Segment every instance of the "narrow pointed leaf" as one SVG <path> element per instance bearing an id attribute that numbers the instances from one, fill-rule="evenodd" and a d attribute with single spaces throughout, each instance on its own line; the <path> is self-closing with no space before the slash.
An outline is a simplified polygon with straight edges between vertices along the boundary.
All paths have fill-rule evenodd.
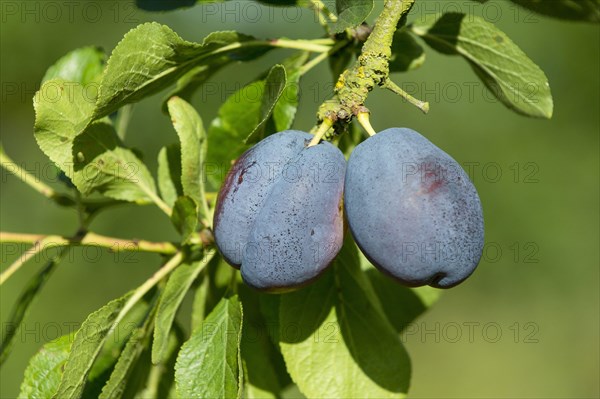
<path id="1" fill-rule="evenodd" d="M 129 381 L 137 365 L 141 362 L 142 354 L 148 347 L 152 333 L 155 311 L 156 307 L 152 307 L 143 324 L 133 331 L 120 355 L 107 383 L 103 388 L 99 398 L 102 399 L 117 399 L 123 397 Z"/>
<path id="2" fill-rule="evenodd" d="M 172 97 L 168 102 L 169 113 L 174 127 L 179 137 L 181 152 L 181 181 L 184 194 L 192 199 L 199 206 L 199 210 L 206 219 L 208 217 L 203 178 L 202 177 L 202 168 L 206 159 L 207 143 L 207 139 L 201 118 L 193 107 L 184 100 L 177 97 Z"/>
<path id="3" fill-rule="evenodd" d="M 59 254 L 54 258 L 47 262 L 43 268 L 29 281 L 17 299 L 16 304 L 11 311 L 9 318 L 4 323 L 4 331 L 0 348 L 0 365 L 4 363 L 8 356 L 12 347 L 12 342 L 22 322 L 26 316 L 29 308 L 36 298 L 60 260 L 60 258 L 70 249 L 67 247 L 61 249 Z"/>
<path id="4" fill-rule="evenodd" d="M 176 314 L 185 296 L 192 284 L 198 277 L 206 265 L 214 255 L 215 251 L 210 249 L 201 260 L 190 263 L 184 263 L 178 266 L 170 276 L 159 303 L 156 318 L 152 351 L 152 363 L 157 364 L 163 362 L 168 352 L 169 337 Z"/>
<path id="5" fill-rule="evenodd" d="M 302 67 L 308 59 L 309 53 L 305 52 L 300 52 L 282 61 L 282 63 L 287 74 L 286 84 L 282 93 L 274 107 L 272 118 L 277 132 L 290 129 L 294 121 L 299 102 L 301 71 Z"/>
<path id="6" fill-rule="evenodd" d="M 281 96 L 286 86 L 287 80 L 286 69 L 281 65 L 277 64 L 271 68 L 265 80 L 264 86 L 265 88 L 261 100 L 259 123 L 245 140 L 245 144 L 254 144 L 261 140 L 265 137 L 265 126 L 267 121 L 272 115 L 274 108 Z"/>
<path id="7" fill-rule="evenodd" d="M 63 399 L 70 398 L 79 398 L 83 392 L 87 377 L 97 356 L 100 352 L 105 342 L 107 335 L 113 326 L 119 313 L 131 295 L 127 295 L 112 301 L 97 311 L 89 315 L 75 335 L 75 336 L 68 359 L 64 367 L 64 372 L 57 393 L 55 397 Z"/>
<path id="8" fill-rule="evenodd" d="M 411 25 L 412 32 L 420 36 L 433 48 L 445 54 L 458 54 L 465 58 L 483 82 L 501 102 L 514 111 L 531 117 L 551 118 L 553 111 L 553 102 L 548 81 L 543 71 L 515 44 L 501 31 L 492 24 L 478 17 L 457 13 L 448 13 L 428 17 Z"/>
<path id="9" fill-rule="evenodd" d="M 240 397 L 241 392 L 239 351 L 242 329 L 242 308 L 237 295 L 229 298 L 223 298 L 200 326 L 192 334 L 189 340 L 182 346 L 177 360 L 175 376 L 178 396 L 186 398 L 233 398 Z"/>
<path id="10" fill-rule="evenodd" d="M 181 183 L 181 152 L 179 144 L 172 144 L 161 149 L 158 156 L 158 172 L 157 170 L 158 185 L 162 199 L 172 208 L 178 197 L 183 195 L 183 189 Z"/>
<path id="11" fill-rule="evenodd" d="M 190 239 L 195 232 L 198 224 L 198 217 L 197 206 L 194 200 L 187 196 L 183 196 L 178 198 L 174 205 L 171 216 L 171 220 L 176 229 L 181 235 L 183 243 L 188 243 Z"/>

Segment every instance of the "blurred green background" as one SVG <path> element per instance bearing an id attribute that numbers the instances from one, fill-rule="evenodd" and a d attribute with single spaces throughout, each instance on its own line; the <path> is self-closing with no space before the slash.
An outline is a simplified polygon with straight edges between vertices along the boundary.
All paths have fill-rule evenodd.
<path id="1" fill-rule="evenodd" d="M 552 121 L 530 119 L 514 114 L 492 99 L 463 60 L 427 51 L 427 62 L 419 71 L 393 76 L 416 96 L 431 102 L 431 113 L 425 116 L 390 93 L 376 90 L 368 100 L 376 130 L 397 126 L 407 126 L 419 131 L 469 169 L 481 197 L 485 214 L 487 248 L 478 270 L 465 284 L 445 292 L 438 304 L 414 324 L 403 337 L 413 361 L 412 398 L 599 398 L 599 222 L 600 34 L 598 26 L 559 21 L 537 16 L 501 0 L 483 5 L 468 1 L 418 1 L 412 18 L 427 12 L 469 10 L 497 24 L 547 73 L 554 96 L 555 112 Z M 138 11 L 131 2 L 18 2 L 2 1 L 0 30 L 2 99 L 0 122 L 2 145 L 18 164 L 58 187 L 44 154 L 37 148 L 32 132 L 34 117 L 31 99 L 47 67 L 71 49 L 95 43 L 110 52 L 127 31 L 140 23 L 155 20 L 168 25 L 186 39 L 199 41 L 212 30 L 234 29 L 261 37 L 315 38 L 322 33 L 310 12 L 293 9 L 269 9 L 248 1 L 205 6 L 163 14 Z M 44 342 L 68 332 L 92 311 L 144 281 L 159 263 L 158 257 L 142 254 L 122 255 L 75 248 L 55 272 L 19 332 L 12 355 L 0 371 L 0 397 L 15 397 L 28 360 Z M 72 234 L 78 223 L 75 213 L 54 205 L 2 170 L 0 202 L 1 230 L 19 232 Z M 130 207 L 110 210 L 93 223 L 92 228 L 99 233 L 121 237 L 160 240 L 176 239 L 176 233 L 158 209 Z M 136 105 L 126 144 L 143 150 L 147 164 L 154 171 L 160 146 L 177 140 L 168 118 L 160 112 L 161 94 Z M 229 67 L 213 78 L 204 93 L 196 95 L 194 104 L 208 125 L 224 98 L 290 52 L 281 49 L 251 63 Z M 323 64 L 303 79 L 301 107 L 294 127 L 307 131 L 314 125 L 317 106 L 331 93 L 331 76 Z M 5 319 L 21 288 L 43 262 L 30 262 L 0 290 L 2 334 L 6 331 Z M 17 258 L 15 246 L 2 245 L 2 268 Z"/>

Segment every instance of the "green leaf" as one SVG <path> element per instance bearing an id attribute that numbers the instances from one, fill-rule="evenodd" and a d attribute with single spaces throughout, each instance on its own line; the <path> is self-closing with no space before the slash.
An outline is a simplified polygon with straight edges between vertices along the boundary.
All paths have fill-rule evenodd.
<path id="1" fill-rule="evenodd" d="M 514 0 L 511 1 L 523 7 L 544 15 L 561 19 L 588 22 L 596 23 L 600 22 L 600 0 Z"/>
<path id="2" fill-rule="evenodd" d="M 398 335 L 389 322 L 382 314 L 381 306 L 378 302 L 367 278 L 361 271 L 353 243 L 349 238 L 335 262 L 333 270 L 328 271 L 319 281 L 304 289 L 290 294 L 282 295 L 279 310 L 279 334 L 280 346 L 290 374 L 302 393 L 309 397 L 358 397 L 401 398 L 406 396 L 410 377 L 410 361 Z"/>
<path id="3" fill-rule="evenodd" d="M 0 344 L 0 366 L 7 359 L 12 347 L 12 341 L 16 334 L 22 322 L 27 314 L 29 308 L 43 287 L 60 260 L 70 248 L 66 247 L 61 249 L 58 255 L 46 263 L 44 267 L 34 276 L 28 282 L 17 299 L 16 304 L 11 311 L 9 318 L 4 323 L 4 331 L 2 341 Z"/>
<path id="4" fill-rule="evenodd" d="M 68 53 L 60 59 L 47 70 L 42 80 L 42 83 L 56 78 L 60 78 L 66 81 L 75 82 L 79 83 L 84 86 L 97 81 L 103 69 L 106 57 L 104 51 L 97 47 L 90 46 L 76 49 Z"/>
<path id="5" fill-rule="evenodd" d="M 172 210 L 171 219 L 174 226 L 181 235 L 183 243 L 188 243 L 190 239 L 195 232 L 198 224 L 198 214 L 196 202 L 188 196 L 182 196 L 177 199 Z"/>
<path id="6" fill-rule="evenodd" d="M 183 195 L 183 190 L 181 182 L 181 150 L 179 144 L 172 144 L 161 149 L 158 156 L 158 169 L 157 173 L 158 181 L 158 186 L 163 200 L 171 207 L 173 207 L 178 197 Z"/>
<path id="7" fill-rule="evenodd" d="M 404 72 L 418 68 L 425 62 L 426 55 L 423 49 L 407 31 L 400 30 L 395 33 L 392 46 L 392 58 L 389 65 L 390 72 Z"/>
<path id="8" fill-rule="evenodd" d="M 294 121 L 299 102 L 299 97 L 301 73 L 301 69 L 308 59 L 310 53 L 306 52 L 300 52 L 284 60 L 282 64 L 287 74 L 287 78 L 285 87 L 281 95 L 275 104 L 272 117 L 275 125 L 275 131 L 279 132 L 291 128 Z"/>
<path id="9" fill-rule="evenodd" d="M 331 24 L 331 33 L 338 33 L 342 32 L 346 29 L 356 27 L 366 20 L 366 19 L 370 14 L 374 7 L 373 0 L 336 0 L 336 7 L 338 14 L 338 20 Z"/>
<path id="10" fill-rule="evenodd" d="M 200 326 L 206 317 L 216 306 L 227 293 L 234 275 L 235 271 L 230 265 L 226 263 L 221 255 L 217 252 L 208 263 L 204 273 L 201 285 L 197 289 L 194 295 L 192 315 L 192 331 Z"/>
<path id="11" fill-rule="evenodd" d="M 167 349 L 165 355 L 165 360 L 161 363 L 156 365 L 152 365 L 143 389 L 139 391 L 135 397 L 136 399 L 157 398 L 176 398 L 174 376 L 174 369 L 178 351 L 183 341 L 183 333 L 179 325 L 175 323 L 168 340 Z"/>
<path id="12" fill-rule="evenodd" d="M 177 9 L 177 8 L 190 7 L 194 6 L 198 0 L 135 0 L 136 6 L 143 10 L 150 11 L 169 11 Z"/>
<path id="13" fill-rule="evenodd" d="M 111 376 L 115 366 L 118 361 L 122 351 L 132 334 L 145 320 L 155 301 L 149 302 L 150 298 L 139 302 L 124 316 L 122 320 L 115 325 L 112 331 L 107 336 L 99 354 L 96 358 L 87 378 L 82 397 L 98 397 Z"/>
<path id="14" fill-rule="evenodd" d="M 205 266 L 215 254 L 215 250 L 210 250 L 205 253 L 204 258 L 194 262 L 180 264 L 171 274 L 159 302 L 156 318 L 152 351 L 152 362 L 155 364 L 162 363 L 168 354 L 169 334 L 178 309 L 191 286 Z"/>
<path id="15" fill-rule="evenodd" d="M 36 115 L 34 127 L 34 135 L 39 147 L 61 170 L 72 176 L 73 163 L 72 144 L 76 136 L 81 133 L 87 124 L 93 111 L 95 98 L 89 97 L 84 87 L 76 83 L 66 81 L 62 79 L 52 79 L 44 83 L 34 97 L 34 107 Z"/>
<path id="16" fill-rule="evenodd" d="M 230 167 L 232 162 L 251 146 L 243 142 L 260 122 L 259 118 L 261 105 L 261 101 L 265 86 L 264 81 L 257 81 L 245 86 L 241 89 L 227 98 L 218 111 L 218 116 L 211 123 L 208 133 L 208 142 L 209 150 L 207 154 L 207 164 L 205 172 L 206 178 L 215 190 L 219 188 L 221 183 Z"/>
<path id="17" fill-rule="evenodd" d="M 173 125 L 180 139 L 181 157 L 181 181 L 184 194 L 191 198 L 199 206 L 199 210 L 204 218 L 208 218 L 209 214 L 205 195 L 204 184 L 202 177 L 202 166 L 206 158 L 207 146 L 207 140 L 206 135 L 201 118 L 193 107 L 185 101 L 177 97 L 172 97 L 168 102 L 168 107 Z"/>
<path id="18" fill-rule="evenodd" d="M 429 286 L 414 288 L 405 287 L 394 281 L 379 271 L 371 268 L 366 273 L 383 308 L 387 318 L 394 327 L 397 332 L 401 332 L 418 317 L 424 313 L 437 299 L 441 294 L 440 290 Z"/>
<path id="19" fill-rule="evenodd" d="M 109 197 L 122 200 L 143 203 L 151 202 L 156 196 L 156 188 L 153 178 L 145 166 L 132 150 L 123 147 L 112 125 L 102 120 L 93 123 L 87 127 L 85 131 L 74 139 L 73 144 L 74 165 L 72 175 L 68 174 L 79 191 L 85 195 L 97 191 Z"/>
<path id="20" fill-rule="evenodd" d="M 241 380 L 239 352 L 242 329 L 242 307 L 237 296 L 233 296 L 229 298 L 223 298 L 198 329 L 194 330 L 189 340 L 182 346 L 176 363 L 175 376 L 178 395 L 185 398 L 225 398 L 240 397 L 241 389 L 240 379 Z"/>
<path id="21" fill-rule="evenodd" d="M 108 381 L 99 396 L 100 399 L 114 399 L 124 397 L 127 386 L 135 380 L 132 375 L 142 359 L 142 355 L 149 343 L 152 333 L 155 311 L 154 305 L 146 316 L 143 324 L 134 330 L 128 340 L 114 368 Z"/>
<path id="22" fill-rule="evenodd" d="M 230 57 L 235 57 L 240 43 L 253 40 L 253 37 L 230 31 L 212 33 L 204 39 L 202 44 L 185 41 L 168 27 L 157 23 L 145 23 L 128 32 L 113 51 L 110 57 L 101 82 L 94 118 L 98 118 L 107 115 L 128 103 L 132 103 L 156 93 L 174 83 L 188 72 L 199 65 L 210 64 L 210 56 L 223 56 L 226 51 Z"/>
<path id="23" fill-rule="evenodd" d="M 144 165 L 130 149 L 124 148 L 113 127 L 105 120 L 100 120 L 88 125 L 93 108 L 93 99 L 86 97 L 87 91 L 79 84 L 58 79 L 54 79 L 44 83 L 34 99 L 34 105 L 36 112 L 36 119 L 34 130 L 35 137 L 41 149 L 71 180 L 80 192 L 86 195 L 96 191 L 113 198 L 127 201 L 150 202 L 155 195 L 155 185 L 152 177 Z"/>
<path id="24" fill-rule="evenodd" d="M 524 54 L 522 50 L 495 26 L 476 16 L 454 13 L 440 15 L 435 15 L 413 24 L 412 32 L 420 36 L 433 48 L 445 54 L 459 54 L 465 58 L 479 77 L 498 99 L 512 110 L 525 115 L 534 117 L 551 118 L 553 111 L 553 102 L 548 81 L 542 70 Z"/>
<path id="25" fill-rule="evenodd" d="M 75 335 L 74 341 L 67 361 L 64 367 L 64 372 L 55 398 L 77 398 L 81 397 L 87 377 L 97 356 L 100 352 L 106 340 L 107 335 L 111 330 L 115 324 L 118 315 L 131 295 L 131 293 L 110 302 L 97 311 L 89 315 Z"/>
<path id="26" fill-rule="evenodd" d="M 245 139 L 245 144 L 254 144 L 261 140 L 265 137 L 265 126 L 267 121 L 272 114 L 275 106 L 282 94 L 286 86 L 287 80 L 286 69 L 281 65 L 277 64 L 271 68 L 264 82 L 264 91 L 261 99 L 261 103 L 259 119 L 259 123 Z"/>
<path id="27" fill-rule="evenodd" d="M 178 97 L 186 101 L 190 102 L 193 94 L 209 79 L 224 66 L 234 61 L 228 56 L 217 57 L 213 57 L 210 64 L 196 66 L 189 71 L 185 73 L 182 77 L 177 80 L 176 87 L 171 90 L 167 95 L 163 104 L 163 111 L 168 113 L 168 100 L 173 97 Z"/>
<path id="28" fill-rule="evenodd" d="M 19 398 L 50 398 L 56 393 L 63 373 L 63 367 L 68 357 L 73 339 L 73 335 L 64 335 L 51 342 L 45 344 L 36 355 L 31 358 L 24 374 L 24 378 L 20 388 Z"/>
<path id="29" fill-rule="evenodd" d="M 284 361 L 279 351 L 269 338 L 269 330 L 275 326 L 267 324 L 260 311 L 260 299 L 262 295 L 244 285 L 240 285 L 239 290 L 244 310 L 243 333 L 241 344 L 241 353 L 244 364 L 244 398 L 279 398 L 283 389 L 292 382 L 287 372 Z"/>

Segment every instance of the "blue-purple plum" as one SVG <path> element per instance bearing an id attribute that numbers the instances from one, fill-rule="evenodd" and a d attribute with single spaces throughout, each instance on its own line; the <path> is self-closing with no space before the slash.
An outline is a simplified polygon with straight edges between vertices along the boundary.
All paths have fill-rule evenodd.
<path id="1" fill-rule="evenodd" d="M 345 177 L 344 198 L 345 210 L 350 230 L 361 251 L 377 268 L 408 286 L 430 285 L 439 288 L 448 288 L 460 283 L 473 273 L 481 257 L 484 241 L 484 229 L 481 203 L 477 191 L 466 173 L 454 159 L 417 132 L 406 128 L 392 128 L 381 132 L 367 139 L 356 147 L 349 158 Z"/>
<path id="2" fill-rule="evenodd" d="M 300 154 L 284 171 L 282 177 L 274 186 L 256 218 L 248 239 L 248 250 L 244 253 L 241 270 L 242 277 L 247 284 L 257 289 L 273 291 L 283 291 L 302 286 L 317 278 L 333 260 L 341 248 L 343 241 L 343 211 L 342 198 L 346 161 L 340 150 L 329 143 L 325 142 L 312 147 L 304 149 Z"/>
<path id="3" fill-rule="evenodd" d="M 216 244 L 225 260 L 234 267 L 239 268 L 242 262 L 242 254 L 246 247 L 248 236 L 258 213 L 262 207 L 274 185 L 281 175 L 284 167 L 298 155 L 313 136 L 307 133 L 298 131 L 284 131 L 269 136 L 258 143 L 242 154 L 236 161 L 229 171 L 218 195 L 214 214 L 213 227 Z"/>
<path id="4" fill-rule="evenodd" d="M 242 277 L 247 284 L 257 289 L 268 291 L 286 291 L 302 286 L 316 278 L 331 262 L 341 248 L 343 237 L 343 216 L 342 195 L 345 172 L 345 160 L 341 151 L 326 141 L 312 147 L 306 147 L 313 136 L 307 133 L 298 131 L 285 131 L 267 137 L 242 155 L 231 169 L 218 195 L 213 224 L 215 241 L 225 260 L 233 266 L 241 268 Z"/>

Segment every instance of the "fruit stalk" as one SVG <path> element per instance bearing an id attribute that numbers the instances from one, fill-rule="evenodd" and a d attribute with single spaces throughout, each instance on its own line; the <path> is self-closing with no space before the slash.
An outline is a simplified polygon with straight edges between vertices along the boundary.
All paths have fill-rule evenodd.
<path id="1" fill-rule="evenodd" d="M 400 20 L 412 7 L 414 0 L 386 0 L 383 10 L 376 20 L 373 30 L 363 46 L 361 53 L 354 65 L 343 73 L 339 78 L 334 91 L 335 95 L 334 99 L 321 105 L 318 114 L 319 121 L 328 119 L 334 122 L 341 121 L 348 123 L 360 112 L 365 112 L 364 104 L 369 93 L 377 85 L 385 85 L 389 75 L 389 61 L 391 57 L 391 47 L 394 34 Z"/>

